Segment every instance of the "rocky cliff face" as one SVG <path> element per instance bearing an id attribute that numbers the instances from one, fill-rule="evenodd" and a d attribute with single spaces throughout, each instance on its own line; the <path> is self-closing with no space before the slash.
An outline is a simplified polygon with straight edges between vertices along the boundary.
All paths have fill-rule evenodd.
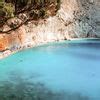
<path id="1" fill-rule="evenodd" d="M 24 48 L 37 45 L 44 43 L 50 42 L 52 41 L 69 40 L 73 38 L 77 38 L 98 37 L 99 39 L 100 35 L 100 0 L 62 0 L 61 3 L 61 7 L 60 9 L 54 17 L 50 17 L 46 19 L 42 19 L 37 21 L 32 21 L 28 22 L 20 27 L 12 31 L 8 32 L 10 34 L 4 33 L 0 33 L 0 51 L 2 51 L 8 49 L 11 51 L 12 50 L 21 49 L 19 48 Z M 18 18 L 15 18 L 8 20 L 7 25 L 6 23 L 3 27 L 3 31 L 9 30 L 11 24 L 16 22 L 16 20 L 19 24 L 21 21 L 23 21 Z"/>

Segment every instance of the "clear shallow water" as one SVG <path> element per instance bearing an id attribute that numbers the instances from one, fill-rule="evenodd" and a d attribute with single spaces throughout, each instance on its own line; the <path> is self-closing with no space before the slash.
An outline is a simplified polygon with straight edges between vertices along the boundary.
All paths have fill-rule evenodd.
<path id="1" fill-rule="evenodd" d="M 37 47 L 27 50 L 22 51 L 10 56 L 10 57 L 4 59 L 0 61 L 0 98 L 5 98 L 1 95 L 3 95 L 11 99 L 5 99 L 8 100 L 33 100 L 30 95 L 34 94 L 39 96 L 39 99 L 35 98 L 34 100 L 100 100 L 100 41 L 98 40 L 86 40 L 82 41 L 78 41 L 54 43 L 42 46 Z M 41 93 L 43 93 L 41 98 Z M 20 99 L 16 97 L 18 97 L 19 95 Z M 1 100 L 6 100 L 4 99 L 0 99 Z M 45 93 L 42 91 L 46 91 Z M 31 94 L 26 94 L 29 93 Z"/>

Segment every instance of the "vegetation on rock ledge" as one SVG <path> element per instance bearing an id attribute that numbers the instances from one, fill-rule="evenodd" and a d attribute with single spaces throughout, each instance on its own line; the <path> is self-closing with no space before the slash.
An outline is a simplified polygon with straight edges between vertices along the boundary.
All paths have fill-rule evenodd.
<path id="1" fill-rule="evenodd" d="M 50 16 L 54 16 L 59 8 L 60 8 L 60 0 L 0 0 L 0 26 L 2 26 L 7 20 L 7 19 L 11 18 L 15 16 L 17 16 L 21 13 L 24 13 L 28 15 L 28 17 L 34 20 L 37 20 L 41 18 L 44 19 L 42 18 L 46 18 Z"/>

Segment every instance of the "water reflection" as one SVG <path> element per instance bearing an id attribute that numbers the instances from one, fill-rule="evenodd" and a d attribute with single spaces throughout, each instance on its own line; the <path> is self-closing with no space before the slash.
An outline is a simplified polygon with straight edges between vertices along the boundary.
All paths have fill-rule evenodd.
<path id="1" fill-rule="evenodd" d="M 79 93 L 65 92 L 59 91 L 61 92 L 55 91 L 54 91 L 49 88 L 44 84 L 41 82 L 36 82 L 34 78 L 31 80 L 28 78 L 24 78 L 26 77 L 21 74 L 23 73 L 19 74 L 16 74 L 14 71 L 12 74 L 12 71 L 9 75 L 8 80 L 4 81 L 1 81 L 0 84 L 0 100 L 90 100 L 88 96 L 83 96 L 83 95 Z"/>

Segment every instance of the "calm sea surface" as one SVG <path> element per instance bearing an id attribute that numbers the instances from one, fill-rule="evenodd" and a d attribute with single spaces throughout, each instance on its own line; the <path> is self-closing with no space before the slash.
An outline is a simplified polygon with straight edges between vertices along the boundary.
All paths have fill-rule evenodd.
<path id="1" fill-rule="evenodd" d="M 4 59 L 0 60 L 0 100 L 100 100 L 100 41 L 98 40 L 77 40 L 70 42 L 71 41 L 66 41 L 58 43 L 53 43 L 46 45 L 41 46 L 19 52 L 8 57 Z"/>

